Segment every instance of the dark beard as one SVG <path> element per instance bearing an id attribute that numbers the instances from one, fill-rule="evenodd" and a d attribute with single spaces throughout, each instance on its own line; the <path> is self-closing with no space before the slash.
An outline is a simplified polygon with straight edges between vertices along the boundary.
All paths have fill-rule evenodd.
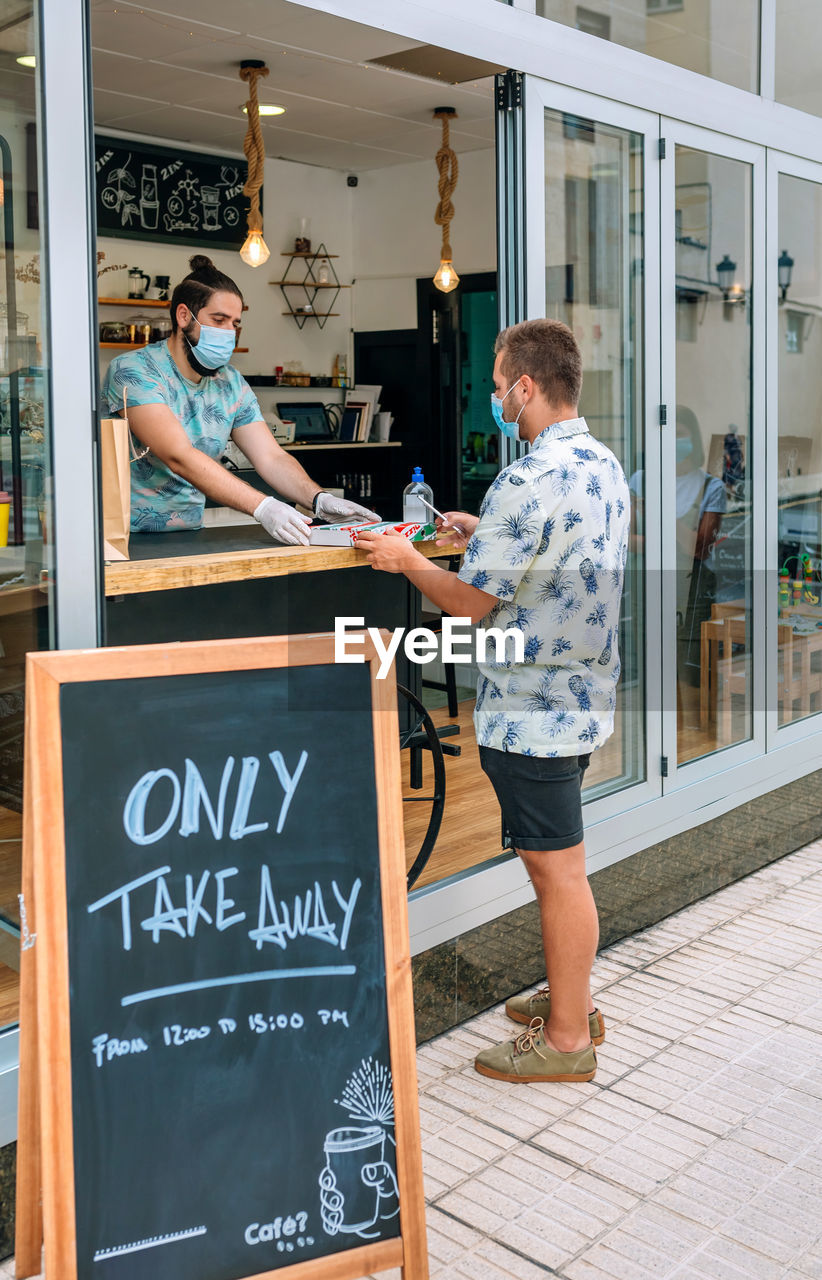
<path id="1" fill-rule="evenodd" d="M 182 335 L 185 341 L 187 349 L 187 359 L 193 370 L 202 377 L 210 378 L 215 376 L 221 370 L 218 368 L 208 368 L 199 362 L 193 352 L 193 346 L 189 336 L 189 331 L 193 330 L 194 320 L 189 325 L 187 330 L 182 330 Z"/>

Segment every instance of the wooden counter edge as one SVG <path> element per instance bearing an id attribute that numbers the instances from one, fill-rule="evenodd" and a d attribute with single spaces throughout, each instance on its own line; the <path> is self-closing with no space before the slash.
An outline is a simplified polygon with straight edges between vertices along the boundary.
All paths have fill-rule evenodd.
<path id="1" fill-rule="evenodd" d="M 324 547 L 287 547 L 283 546 L 195 555 L 106 563 L 105 568 L 105 596 L 117 596 L 287 575 L 368 566 L 365 553 L 352 548 Z M 432 541 L 414 544 L 426 558 L 448 557 L 449 552 Z"/>

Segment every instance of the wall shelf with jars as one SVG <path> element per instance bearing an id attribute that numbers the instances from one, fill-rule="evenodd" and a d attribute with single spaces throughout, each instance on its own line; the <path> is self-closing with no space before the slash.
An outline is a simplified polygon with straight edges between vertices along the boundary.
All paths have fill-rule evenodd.
<path id="1" fill-rule="evenodd" d="M 279 287 L 288 309 L 282 314 L 293 318 L 301 331 L 309 319 L 316 320 L 320 329 L 324 328 L 328 318 L 340 316 L 333 309 L 340 291 L 351 286 L 341 284 L 332 263 L 339 255 L 329 254 L 324 244 L 320 244 L 316 251 L 302 251 L 286 252 L 281 255 L 289 260 L 282 280 L 269 282 Z M 332 290 L 324 310 L 317 311 L 316 302 L 321 290 Z M 303 275 L 289 278 L 290 271 L 299 272 L 300 266 L 295 264 L 303 264 Z M 299 291 L 295 297 L 294 290 Z"/>
<path id="2" fill-rule="evenodd" d="M 99 348 L 107 350 L 131 351 L 159 342 L 171 335 L 171 323 L 169 317 L 133 316 L 124 320 L 101 320 L 99 327 Z M 168 312 L 169 299 L 100 297 L 96 300 L 100 306 L 147 309 L 162 309 Z M 235 346 L 235 354 L 248 353 L 248 347 Z M 244 305 L 242 310 L 247 311 L 248 307 Z"/>

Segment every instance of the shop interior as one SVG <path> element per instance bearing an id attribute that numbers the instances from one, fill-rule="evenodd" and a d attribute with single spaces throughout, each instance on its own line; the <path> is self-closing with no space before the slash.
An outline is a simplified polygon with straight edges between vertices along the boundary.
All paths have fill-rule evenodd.
<path id="1" fill-rule="evenodd" d="M 414 466 L 422 467 L 439 507 L 475 509 L 499 464 L 497 436 L 488 408 L 497 318 L 496 215 L 493 89 L 496 66 L 277 0 L 239 0 L 228 15 L 216 0 L 175 0 L 173 14 L 127 2 L 91 1 L 94 134 L 117 143 L 117 162 L 102 159 L 105 207 L 122 225 L 122 234 L 97 235 L 99 376 L 118 353 L 165 335 L 167 289 L 187 273 L 190 254 L 204 251 L 241 286 L 247 308 L 233 363 L 250 380 L 270 424 L 315 406 L 335 430 L 349 386 L 380 386 L 380 409 L 392 419 L 367 442 L 286 443 L 319 483 L 400 519 L 403 489 Z M 6 363 L 16 381 L 3 399 L 6 418 L 17 398 L 20 422 L 4 439 L 3 467 L 22 475 L 20 501 L 14 502 L 7 557 L 38 559 L 33 575 L 47 574 L 47 448 L 39 229 L 30 205 L 36 199 L 35 68 L 16 62 L 35 47 L 30 5 L 21 4 L 19 18 L 0 34 L 0 54 L 16 99 L 5 104 L 5 123 L 19 194 L 6 243 L 8 305 L 3 315 Z M 41 595 L 4 618 L 2 713 L 6 730 L 0 762 L 0 918 L 0 1026 L 16 1019 L 21 846 L 23 665 L 25 650 L 49 645 L 48 622 Z M 434 853 L 418 883 L 430 883 L 500 854 L 498 808 L 477 760 L 471 722 L 474 688 L 470 670 L 458 690 L 458 715 L 449 715 L 445 688 L 425 687 L 422 696 L 437 724 L 459 724 L 461 755 L 447 757 L 448 802 Z M 219 156 L 223 183 L 235 185 L 247 126 L 240 62 L 258 58 L 270 68 L 258 91 L 261 107 L 280 110 L 260 117 L 266 153 L 262 204 L 269 261 L 256 269 L 243 263 L 236 248 L 208 248 L 195 234 L 218 216 L 212 192 L 199 190 L 185 158 Z M 435 157 L 443 138 L 434 109 L 451 106 L 450 142 L 460 161 L 451 237 L 461 288 L 448 295 L 433 288 L 442 235 L 433 218 L 438 199 Z M 153 209 L 150 158 L 137 151 L 129 163 L 129 142 L 165 149 L 181 166 L 178 201 L 170 216 L 174 244 L 151 239 L 170 211 Z M 423 788 L 410 788 L 410 751 L 403 753 L 407 845 L 411 862 L 429 822 L 429 761 L 422 751 Z M 278 282 L 301 282 L 308 263 L 329 291 L 310 293 Z M 14 436 L 22 442 L 22 459 L 8 452 Z M 444 683 L 442 670 L 426 672 L 431 684 Z M 295 255 L 298 241 L 309 241 L 308 257 Z"/>
<path id="2" fill-rule="evenodd" d="M 349 386 L 379 387 L 380 410 L 391 417 L 387 441 L 378 441 L 376 423 L 368 443 L 288 444 L 316 480 L 374 508 L 385 518 L 401 518 L 403 489 L 414 466 L 421 466 L 439 507 L 476 509 L 499 464 L 497 433 L 488 409 L 497 318 L 493 74 L 501 68 L 281 1 L 244 0 L 232 12 L 230 33 L 217 1 L 175 3 L 173 16 L 99 0 L 91 5 L 95 132 L 127 149 L 128 139 L 165 146 L 182 160 L 181 220 L 216 217 L 185 184 L 186 151 L 243 159 L 246 88 L 238 73 L 242 60 L 264 60 L 270 74 L 258 82 L 261 109 L 280 108 L 280 114 L 260 116 L 266 156 L 262 202 L 269 262 L 252 269 L 232 250 L 200 250 L 195 236 L 180 232 L 174 245 L 139 236 L 146 215 L 142 169 L 119 158 L 108 185 L 127 234 L 98 236 L 98 297 L 123 300 L 134 287 L 156 294 L 158 281 L 181 279 L 191 252 L 203 251 L 239 283 L 247 306 L 234 363 L 252 384 L 268 420 L 296 416 L 305 405 L 323 405 L 334 427 Z M 458 716 L 449 715 L 442 672 L 427 672 L 423 698 L 436 721 L 460 725 L 461 756 L 446 757 L 448 801 L 435 850 L 418 883 L 430 883 L 500 853 L 498 816 L 490 789 L 478 766 L 471 722 L 474 688 L 469 672 L 458 692 Z M 443 133 L 433 111 L 442 105 L 454 108 L 449 137 L 459 165 L 451 238 L 462 287 L 447 295 L 433 287 L 442 236 L 433 216 L 439 199 L 435 158 Z M 100 301 L 100 374 L 118 350 L 110 324 L 166 314 L 162 307 Z M 423 752 L 423 789 L 409 789 L 410 753 L 405 751 L 409 863 L 429 818 L 427 753 Z M 312 295 L 313 311 L 301 311 L 308 294 L 298 286 L 308 265 L 328 289 Z M 317 259 L 293 256 L 306 239 Z M 488 815 L 477 814 L 477 789 L 487 798 Z M 466 811 L 477 827 L 466 833 Z M 225 182 L 237 176 L 227 163 Z"/>

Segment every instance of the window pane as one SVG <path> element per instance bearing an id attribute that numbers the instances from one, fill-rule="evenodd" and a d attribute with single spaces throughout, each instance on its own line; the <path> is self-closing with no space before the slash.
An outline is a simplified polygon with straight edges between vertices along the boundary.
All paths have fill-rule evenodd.
<path id="1" fill-rule="evenodd" d="M 0 289 L 0 669 L 0 1027 L 18 1018 L 19 895 L 21 880 L 24 666 L 26 652 L 51 644 L 48 578 L 51 566 L 50 458 L 46 331 L 44 321 L 44 257 L 42 241 L 42 204 L 38 210 L 38 158 L 39 134 L 35 69 L 16 60 L 37 53 L 31 5 L 20 3 L 2 32 L 6 54 L 0 72 L 0 161 L 2 168 L 0 204 L 5 250 Z M 5 535 L 6 512 L 10 523 Z"/>
<path id="2" fill-rule="evenodd" d="M 593 433 L 615 453 L 628 477 L 643 466 L 643 138 L 639 134 L 556 111 L 545 112 L 546 221 L 546 315 L 563 320 L 572 328 L 582 348 L 584 376 L 580 409 Z M 644 779 L 645 742 L 643 553 L 633 538 L 625 580 L 619 644 L 623 672 L 618 689 L 615 733 L 594 755 L 586 779 L 587 799 Z"/>
<path id="3" fill-rule="evenodd" d="M 542 16 L 746 90 L 757 92 L 759 85 L 759 0 L 646 0 L 590 0 L 585 6 L 572 0 L 537 0 L 537 13 Z"/>
<path id="4" fill-rule="evenodd" d="M 751 165 L 680 146 L 676 147 L 676 386 L 675 539 L 676 593 L 678 760 L 682 764 L 752 736 L 752 647 L 751 392 L 752 174 Z"/>
<path id="5" fill-rule="evenodd" d="M 776 48 L 775 93 L 777 101 L 816 115 L 822 115 L 822 7 L 817 0 L 776 0 Z"/>
<path id="6" fill-rule="evenodd" d="M 782 174 L 779 181 L 779 232 L 781 293 L 778 336 L 779 435 L 777 457 L 779 563 L 780 567 L 778 641 L 779 650 L 778 697 L 779 724 L 790 723 L 822 709 L 822 565 L 822 185 Z"/>

